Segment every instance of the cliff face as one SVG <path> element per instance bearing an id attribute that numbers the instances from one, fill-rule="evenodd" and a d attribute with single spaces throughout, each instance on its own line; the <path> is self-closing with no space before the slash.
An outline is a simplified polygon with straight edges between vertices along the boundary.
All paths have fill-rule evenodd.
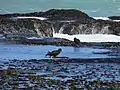
<path id="1" fill-rule="evenodd" d="M 102 25 L 102 24 L 98 22 L 93 22 L 83 24 L 81 23 L 76 22 L 78 23 L 74 22 L 76 23 L 56 23 L 59 24 L 54 26 L 58 26 L 60 27 L 55 27 L 55 33 L 60 33 L 72 35 L 75 34 L 107 34 L 114 33 L 109 29 L 110 25 L 108 24 L 106 24 Z"/>
<path id="2" fill-rule="evenodd" d="M 30 19 L 3 19 L 2 21 L 1 19 L 0 28 L 0 33 L 2 34 L 7 38 L 14 38 L 18 37 L 19 38 L 24 37 L 22 38 L 31 37 L 52 37 L 53 33 L 51 26 L 51 24 L 47 22 L 38 20 Z"/>
<path id="3" fill-rule="evenodd" d="M 92 20 L 86 23 L 80 22 L 58 22 L 54 24 L 54 27 L 55 33 L 60 33 L 72 35 L 75 34 L 109 34 L 120 35 L 120 22 L 109 21 L 101 20 Z"/>
<path id="4" fill-rule="evenodd" d="M 0 34 L 2 34 L 7 38 L 14 38 L 14 39 L 18 38 L 35 37 L 51 37 L 53 36 L 53 32 L 56 33 L 60 33 L 72 35 L 75 34 L 109 34 L 120 35 L 120 22 L 109 21 L 101 20 L 96 20 L 91 17 L 90 17 L 86 14 L 80 11 L 76 10 L 57 10 L 53 9 L 45 12 L 39 12 L 23 14 L 10 14 L 0 15 Z M 42 20 L 29 18 L 30 19 L 26 18 L 23 19 L 13 18 L 17 16 L 17 17 L 22 16 L 31 16 L 38 17 L 38 16 L 47 18 L 46 20 Z"/>

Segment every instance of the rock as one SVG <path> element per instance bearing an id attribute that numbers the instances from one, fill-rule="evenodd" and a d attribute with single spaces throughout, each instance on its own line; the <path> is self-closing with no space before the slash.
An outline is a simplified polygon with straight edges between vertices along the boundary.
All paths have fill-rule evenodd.
<path id="1" fill-rule="evenodd" d="M 51 9 L 45 12 L 38 12 L 28 13 L 22 14 L 18 13 L 12 14 L 1 14 L 0 17 L 3 18 L 7 18 L 5 17 L 9 18 L 11 17 L 26 16 L 30 16 L 41 17 L 45 17 L 51 20 L 87 20 L 88 19 L 93 20 L 93 18 L 88 16 L 88 15 L 81 11 L 74 9 Z"/>
<path id="2" fill-rule="evenodd" d="M 60 38 L 54 38 L 50 37 L 48 38 L 34 39 L 23 39 L 19 40 L 15 40 L 14 39 L 15 43 L 27 44 L 31 44 L 44 45 L 51 45 L 64 46 L 76 46 L 76 44 L 72 41 L 66 39 Z M 81 44 L 77 45 L 80 46 L 84 46 Z"/>
<path id="3" fill-rule="evenodd" d="M 35 42 L 33 41 L 32 41 L 25 39 L 31 37 L 46 38 L 52 38 L 53 36 L 53 32 L 55 33 L 59 33 L 72 35 L 79 34 L 107 34 L 120 35 L 120 22 L 116 22 L 109 20 L 96 20 L 89 16 L 83 12 L 78 10 L 72 9 L 52 9 L 45 12 L 39 12 L 20 14 L 8 14 L 0 15 L 0 34 L 1 34 L 9 40 L 16 40 L 20 41 L 24 40 L 23 42 Z M 42 20 L 30 18 L 21 19 L 13 18 L 14 17 L 18 17 L 21 16 L 31 16 L 44 17 L 48 19 L 46 20 Z M 67 44 L 65 39 L 65 44 L 64 43 L 62 38 L 61 44 L 59 44 L 60 45 L 72 45 L 74 46 L 73 43 L 74 42 Z M 57 43 L 49 42 L 49 40 L 48 40 L 49 44 L 56 44 L 58 45 L 58 42 Z M 34 41 L 36 42 L 34 43 L 39 43 L 39 41 Z M 44 43 L 42 40 L 43 44 L 48 44 L 48 43 Z M 59 41 L 60 43 L 60 38 Z"/>
<path id="4" fill-rule="evenodd" d="M 109 16 L 108 18 L 112 20 L 120 20 L 120 16 Z"/>
<path id="5" fill-rule="evenodd" d="M 88 19 L 93 20 L 93 18 L 88 16 L 88 15 L 81 11 L 74 9 L 51 9 L 47 11 L 46 11 L 43 16 L 44 16 L 50 19 L 55 20 L 87 20 Z"/>
<path id="6" fill-rule="evenodd" d="M 97 20 L 95 21 L 90 21 L 86 23 L 87 22 L 81 23 L 83 22 L 56 22 L 53 26 L 55 33 L 60 33 L 72 35 L 79 34 L 113 34 L 118 35 L 120 32 L 118 32 L 119 28 L 120 28 L 119 24 L 120 24 L 119 22 L 106 21 L 102 20 Z"/>
<path id="7" fill-rule="evenodd" d="M 18 36 L 23 34 L 23 36 L 29 36 L 27 37 L 33 36 L 46 37 L 52 37 L 53 33 L 53 30 L 56 33 L 60 33 L 72 35 L 77 34 L 110 34 L 119 35 L 120 33 L 119 31 L 120 27 L 120 23 L 118 22 L 109 21 L 101 20 L 94 20 L 94 19 L 90 17 L 86 14 L 80 11 L 72 9 L 67 10 L 63 9 L 59 10 L 60 9 L 52 9 L 45 12 L 39 12 L 23 14 L 10 14 L 2 15 L 5 17 L 6 15 L 6 20 L 5 18 L 1 18 L 0 21 L 1 22 L 0 27 L 0 33 L 3 29 L 7 34 L 13 33 L 11 34 L 19 34 Z M 36 19 L 12 19 L 7 18 L 8 16 L 13 17 L 17 15 L 20 16 L 42 16 L 48 18 L 48 20 L 43 20 L 43 21 Z M 54 19 L 54 23 L 53 21 Z"/>
<path id="8" fill-rule="evenodd" d="M 24 37 L 22 38 L 31 37 L 51 37 L 53 36 L 53 32 L 51 27 L 51 23 L 44 21 L 42 21 L 34 19 L 20 19 L 16 20 L 12 19 L 2 19 L 0 23 L 0 32 L 3 32 L 0 34 L 2 34 L 8 39 L 19 38 Z"/>

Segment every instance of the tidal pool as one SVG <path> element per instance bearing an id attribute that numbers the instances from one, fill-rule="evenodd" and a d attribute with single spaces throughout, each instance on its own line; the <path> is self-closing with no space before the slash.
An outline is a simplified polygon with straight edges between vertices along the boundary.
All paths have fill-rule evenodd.
<path id="1" fill-rule="evenodd" d="M 48 45 L 26 45 L 10 44 L 0 43 L 0 60 L 6 60 L 10 59 L 8 60 L 17 59 L 22 60 L 27 59 L 25 60 L 34 59 L 44 59 L 49 57 L 45 57 L 46 53 L 49 51 L 56 50 L 54 49 L 62 48 L 63 52 L 64 53 L 62 53 L 58 56 L 73 58 L 89 58 L 87 59 L 92 58 L 114 58 L 118 56 L 112 56 L 105 54 L 95 54 L 95 52 L 98 53 L 111 52 L 111 50 L 107 49 L 94 48 L 82 47 L 78 48 L 72 47 L 54 46 Z"/>

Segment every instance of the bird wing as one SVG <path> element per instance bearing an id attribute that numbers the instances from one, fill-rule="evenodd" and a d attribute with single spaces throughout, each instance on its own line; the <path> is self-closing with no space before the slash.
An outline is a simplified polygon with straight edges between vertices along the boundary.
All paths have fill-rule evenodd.
<path id="1" fill-rule="evenodd" d="M 60 52 L 58 50 L 54 50 L 54 51 L 49 52 L 45 55 L 48 56 L 46 55 L 53 56 L 57 56 Z"/>
<path id="2" fill-rule="evenodd" d="M 58 50 L 54 50 L 54 51 L 49 52 L 53 54 L 59 53 L 58 52 Z"/>

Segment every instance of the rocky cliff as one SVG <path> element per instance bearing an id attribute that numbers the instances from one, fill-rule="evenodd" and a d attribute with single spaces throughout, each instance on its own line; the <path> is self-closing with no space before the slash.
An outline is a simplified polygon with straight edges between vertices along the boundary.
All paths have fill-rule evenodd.
<path id="1" fill-rule="evenodd" d="M 56 33 L 61 33 L 73 35 L 71 34 L 109 34 L 120 35 L 120 22 L 107 21 L 101 20 L 97 20 L 95 21 L 91 21 L 87 23 L 75 22 L 70 22 L 60 23 L 56 23 L 54 26 L 55 29 L 54 29 Z M 56 27 L 57 26 L 59 27 Z"/>
<path id="2" fill-rule="evenodd" d="M 51 27 L 51 23 L 43 21 L 31 19 L 2 19 L 0 22 L 0 33 L 2 34 L 7 38 L 11 38 L 16 37 L 14 38 L 19 37 L 17 38 L 22 37 L 27 37 L 25 38 L 30 37 L 52 37 L 53 33 L 53 31 Z"/>
<path id="3" fill-rule="evenodd" d="M 0 15 L 0 34 L 4 34 L 2 35 L 9 39 L 18 39 L 32 37 L 51 37 L 53 36 L 53 32 L 56 33 L 60 33 L 72 35 L 75 34 L 109 34 L 120 35 L 120 22 L 116 22 L 111 20 L 96 20 L 86 14 L 85 13 L 78 10 L 73 10 L 75 9 L 66 10 L 62 9 L 60 10 L 56 9 L 52 9 L 45 12 L 38 12 L 23 14 L 8 14 Z M 42 17 L 46 18 L 45 20 L 41 20 L 37 18 L 16 18 L 20 16 L 23 17 Z"/>

